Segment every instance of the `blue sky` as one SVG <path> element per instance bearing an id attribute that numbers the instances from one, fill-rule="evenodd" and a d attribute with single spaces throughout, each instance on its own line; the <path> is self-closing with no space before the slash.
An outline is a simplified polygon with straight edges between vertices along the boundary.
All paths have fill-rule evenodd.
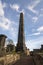
<path id="1" fill-rule="evenodd" d="M 0 0 L 0 34 L 4 34 L 7 35 L 8 38 L 12 39 L 15 45 L 17 44 L 18 34 L 19 20 L 20 12 L 23 12 L 24 16 L 24 25 L 25 39 L 25 43 L 28 49 L 29 48 L 31 50 L 33 50 L 35 48 L 40 48 L 41 46 L 42 43 L 43 45 L 43 0 Z"/>

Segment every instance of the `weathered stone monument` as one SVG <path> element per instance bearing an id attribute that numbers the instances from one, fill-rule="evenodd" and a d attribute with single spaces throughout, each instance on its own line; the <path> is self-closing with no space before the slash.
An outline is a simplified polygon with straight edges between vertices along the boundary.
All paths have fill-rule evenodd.
<path id="1" fill-rule="evenodd" d="M 24 22 L 23 13 L 20 13 L 20 14 L 19 27 L 18 36 L 18 40 L 16 48 L 16 52 L 20 52 L 18 51 L 23 52 L 26 50 L 25 40 L 24 29 Z"/>
<path id="2" fill-rule="evenodd" d="M 2 34 L 0 36 L 0 56 L 3 56 L 4 55 L 4 51 L 5 41 L 5 39 L 8 37 Z"/>
<path id="3" fill-rule="evenodd" d="M 15 46 L 12 44 L 8 44 L 7 47 L 6 51 L 10 53 L 11 52 L 15 50 Z"/>

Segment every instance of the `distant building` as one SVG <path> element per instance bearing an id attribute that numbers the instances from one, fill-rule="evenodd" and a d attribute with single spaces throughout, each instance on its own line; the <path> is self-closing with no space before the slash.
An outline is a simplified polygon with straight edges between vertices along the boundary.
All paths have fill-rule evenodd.
<path id="1" fill-rule="evenodd" d="M 43 45 L 41 45 L 41 50 L 43 50 Z"/>
<path id="2" fill-rule="evenodd" d="M 38 53 L 43 52 L 43 46 L 42 44 L 40 49 L 34 49 L 33 52 Z"/>
<path id="3" fill-rule="evenodd" d="M 35 53 L 40 52 L 40 49 L 34 49 L 34 51 Z"/>

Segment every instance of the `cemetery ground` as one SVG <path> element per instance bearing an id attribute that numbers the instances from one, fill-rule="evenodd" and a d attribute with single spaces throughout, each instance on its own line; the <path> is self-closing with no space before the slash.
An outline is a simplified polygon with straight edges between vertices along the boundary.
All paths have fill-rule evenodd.
<path id="1" fill-rule="evenodd" d="M 3 57 L 0 57 L 0 65 L 43 65 L 43 53 L 35 54 L 31 54 L 27 56 L 28 55 L 20 54 L 16 54 L 18 53 L 14 54 L 8 54 Z"/>

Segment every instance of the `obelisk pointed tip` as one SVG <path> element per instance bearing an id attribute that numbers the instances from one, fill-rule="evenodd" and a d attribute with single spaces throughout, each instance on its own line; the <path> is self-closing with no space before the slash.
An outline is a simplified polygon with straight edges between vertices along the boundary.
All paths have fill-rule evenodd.
<path id="1" fill-rule="evenodd" d="M 23 15 L 23 12 L 19 13 L 22 15 Z"/>
<path id="2" fill-rule="evenodd" d="M 23 12 L 20 13 L 20 19 L 22 17 L 23 19 Z"/>

